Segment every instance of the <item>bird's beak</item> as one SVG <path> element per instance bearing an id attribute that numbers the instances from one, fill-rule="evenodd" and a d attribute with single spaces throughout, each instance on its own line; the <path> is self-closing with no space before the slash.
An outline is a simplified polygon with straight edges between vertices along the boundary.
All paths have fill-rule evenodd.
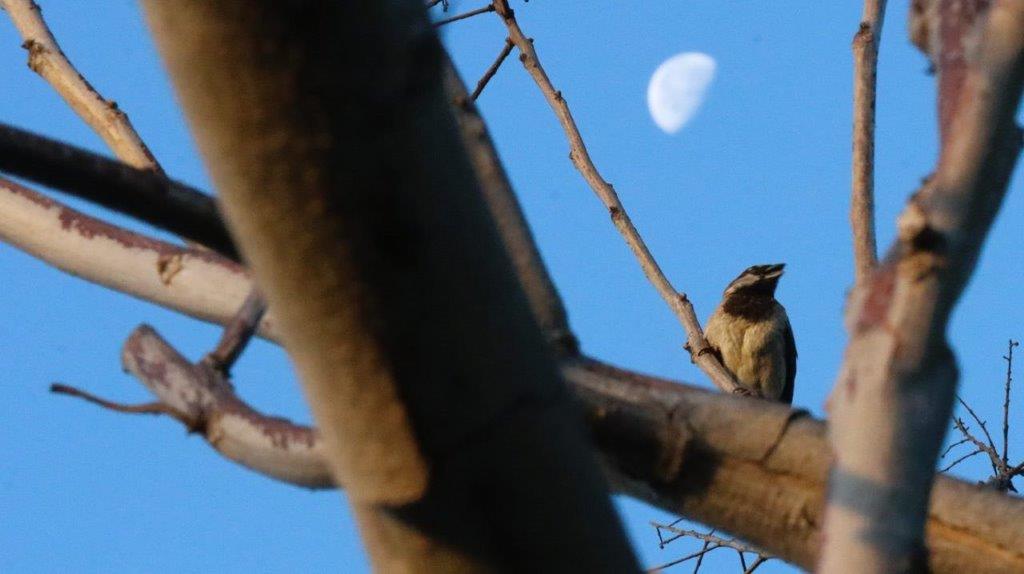
<path id="1" fill-rule="evenodd" d="M 763 277 L 770 278 L 774 278 L 781 277 L 784 271 L 785 265 L 784 263 L 775 264 L 769 265 Z"/>

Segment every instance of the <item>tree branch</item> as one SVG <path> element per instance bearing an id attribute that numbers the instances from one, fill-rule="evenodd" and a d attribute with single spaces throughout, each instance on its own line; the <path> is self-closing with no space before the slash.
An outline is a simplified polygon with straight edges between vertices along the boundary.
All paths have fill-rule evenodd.
<path id="1" fill-rule="evenodd" d="M 509 38 L 520 51 L 520 60 L 543 94 L 563 127 L 570 145 L 570 159 L 608 211 L 615 226 L 624 239 L 638 261 L 645 275 L 672 310 L 687 334 L 687 348 L 690 352 L 692 360 L 704 371 L 718 388 L 725 392 L 734 393 L 739 387 L 731 375 L 721 364 L 709 348 L 691 303 L 685 294 L 677 291 L 663 272 L 633 223 L 612 185 L 603 179 L 590 157 L 583 139 L 561 92 L 556 89 L 541 65 L 531 39 L 524 34 L 506 0 L 494 0 L 493 5 L 509 31 Z"/>
<path id="2" fill-rule="evenodd" d="M 503 244 L 515 270 L 519 282 L 528 300 L 532 313 L 552 348 L 560 355 L 575 355 L 578 351 L 578 343 L 569 325 L 565 307 L 544 262 L 487 128 L 450 59 L 445 58 L 445 84 L 461 134 L 463 144 L 474 169 L 484 200 L 497 227 Z"/>
<path id="3" fill-rule="evenodd" d="M 865 0 L 861 22 L 853 41 L 854 69 L 852 181 L 852 189 L 850 214 L 853 237 L 856 284 L 863 284 L 877 263 L 874 206 L 874 170 L 876 87 L 878 52 L 883 25 L 886 0 Z"/>
<path id="4" fill-rule="evenodd" d="M 476 9 L 444 19 L 434 22 L 434 27 L 439 27 L 475 16 L 494 11 L 494 6 L 488 5 L 480 8 Z"/>
<path id="5" fill-rule="evenodd" d="M 257 330 L 266 310 L 266 304 L 258 290 L 253 288 L 235 314 L 225 327 L 224 331 L 215 349 L 206 355 L 201 362 L 207 364 L 226 377 L 234 364 L 240 356 Z"/>
<path id="6" fill-rule="evenodd" d="M 715 526 L 787 561 L 810 569 L 819 551 L 821 519 L 830 457 L 824 424 L 778 405 L 744 400 L 621 369 L 587 358 L 563 359 L 561 370 L 583 403 L 590 430 L 620 491 L 663 509 Z M 187 414 L 175 417 L 188 428 L 201 432 L 211 445 L 230 459 L 267 476 L 304 487 L 333 486 L 318 432 L 254 412 L 234 395 L 231 384 L 203 364 L 191 365 L 150 328 L 142 326 L 133 333 L 122 354 L 127 368 L 170 410 Z M 935 573 L 1015 571 L 1024 567 L 1024 500 L 946 477 L 937 478 L 928 519 L 929 563 Z M 284 441 L 272 438 L 283 432 L 290 436 L 300 431 L 301 440 Z"/>
<path id="7" fill-rule="evenodd" d="M 938 62 L 942 150 L 936 174 L 913 196 L 899 219 L 899 238 L 866 284 L 855 288 L 847 308 L 847 325 L 851 339 L 830 402 L 833 447 L 836 455 L 825 522 L 826 546 L 817 569 L 823 572 L 890 572 L 895 568 L 924 568 L 923 535 L 935 464 L 952 410 L 958 372 L 945 336 L 949 316 L 972 272 L 984 240 L 1004 196 L 1022 141 L 1014 119 L 1024 81 L 1024 4 L 1016 0 L 936 0 L 929 33 L 915 29 L 918 38 L 927 36 L 933 61 Z M 963 68 L 949 63 L 962 60 Z"/>
<path id="8" fill-rule="evenodd" d="M 472 93 L 469 97 L 469 100 L 473 101 L 477 100 L 483 90 L 496 73 L 507 57 L 511 52 L 514 46 L 507 37 L 499 54 L 477 83 Z"/>
<path id="9" fill-rule="evenodd" d="M 39 7 L 33 0 L 0 0 L 0 7 L 5 10 L 24 40 L 23 46 L 29 53 L 28 66 L 50 84 L 53 88 L 76 113 L 98 134 L 121 160 L 136 168 L 162 173 L 162 169 L 129 120 L 127 114 L 118 107 L 116 102 L 103 98 L 65 56 L 44 20 Z"/>
<path id="10" fill-rule="evenodd" d="M 215 200 L 193 188 L 171 180 L 162 174 L 149 170 L 141 170 L 93 153 L 0 123 L 0 171 L 23 177 L 129 215 L 225 254 L 237 261 L 234 245 L 221 219 Z"/>
<path id="11" fill-rule="evenodd" d="M 285 345 L 298 368 L 334 474 L 346 484 L 367 547 L 378 570 L 410 571 L 499 569 L 522 570 L 541 563 L 547 568 L 618 572 L 637 569 L 572 405 L 516 279 L 465 156 L 441 85 L 441 50 L 420 2 L 294 4 L 241 1 L 146 3 L 148 16 L 203 154 L 224 201 L 225 213 L 280 327 Z M 428 149 L 446 161 L 432 161 L 421 152 Z"/>
<path id="12" fill-rule="evenodd" d="M 252 287 L 248 274 L 239 264 L 213 252 L 185 247 L 154 239 L 92 217 L 9 180 L 0 179 L 0 240 L 75 276 L 188 315 L 201 320 L 221 324 L 227 323 Z M 265 338 L 277 339 L 272 318 L 264 318 L 259 331 Z M 133 188 L 126 193 L 138 195 Z M 167 207 L 162 202 L 155 207 Z"/>

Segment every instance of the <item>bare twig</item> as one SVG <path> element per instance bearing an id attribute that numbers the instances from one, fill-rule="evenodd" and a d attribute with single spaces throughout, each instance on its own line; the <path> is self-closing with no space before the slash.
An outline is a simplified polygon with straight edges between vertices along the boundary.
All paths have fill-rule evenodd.
<path id="1" fill-rule="evenodd" d="M 225 254 L 237 261 L 238 254 L 220 216 L 215 199 L 193 188 L 169 179 L 165 175 L 149 170 L 141 170 L 93 153 L 0 123 L 0 170 L 23 177 L 129 215 Z"/>
<path id="2" fill-rule="evenodd" d="M 982 445 L 998 458 L 997 448 L 988 430 L 985 421 L 981 420 L 972 408 L 957 394 L 956 398 L 959 403 L 967 410 L 970 415 L 983 431 L 987 442 L 987 446 Z"/>
<path id="3" fill-rule="evenodd" d="M 964 438 L 960 440 L 950 444 L 942 453 L 939 458 L 943 458 L 949 454 L 954 448 L 963 444 L 970 441 L 970 438 Z"/>
<path id="4" fill-rule="evenodd" d="M 731 375 L 712 353 L 707 352 L 709 348 L 691 303 L 686 295 L 676 290 L 663 272 L 631 220 L 612 185 L 603 179 L 590 157 L 583 139 L 561 92 L 556 90 L 541 64 L 533 45 L 533 41 L 524 34 L 506 0 L 494 0 L 493 5 L 509 32 L 509 38 L 521 52 L 520 60 L 543 94 L 563 127 L 570 145 L 570 159 L 607 209 L 614 224 L 639 262 L 645 275 L 675 314 L 687 333 L 687 347 L 693 360 L 709 377 L 715 385 L 725 392 L 734 392 L 739 388 Z"/>
<path id="5" fill-rule="evenodd" d="M 203 361 L 226 377 L 231 368 L 256 332 L 262 318 L 266 310 L 266 303 L 256 288 L 253 288 L 231 321 L 226 327 L 215 349 L 204 357 Z"/>
<path id="6" fill-rule="evenodd" d="M 969 430 L 961 418 L 957 417 L 954 420 L 954 426 L 969 441 L 974 445 L 978 453 L 983 453 L 987 455 L 994 475 L 998 476 L 1001 472 L 1001 462 L 998 454 L 995 449 L 976 438 Z"/>
<path id="7" fill-rule="evenodd" d="M 513 47 L 513 43 L 507 37 L 506 39 L 503 48 L 493 63 L 486 71 L 480 79 L 472 93 L 469 97 L 471 101 L 476 101 L 479 96 L 487 84 L 496 73 L 511 51 Z"/>
<path id="8" fill-rule="evenodd" d="M 874 167 L 876 88 L 878 49 L 883 25 L 886 0 L 865 0 L 861 22 L 853 41 L 854 69 L 852 188 L 850 217 L 853 235 L 856 282 L 861 284 L 877 263 L 874 214 Z"/>
<path id="9" fill-rule="evenodd" d="M 441 20 L 435 22 L 433 26 L 440 27 L 455 22 L 473 17 L 478 15 L 495 11 L 495 7 L 492 5 L 489 5 L 460 14 Z"/>
<path id="10" fill-rule="evenodd" d="M 965 455 L 960 457 L 944 468 L 939 471 L 942 472 L 947 472 L 962 462 L 979 454 L 981 454 L 985 451 L 979 450 L 975 450 Z"/>
<path id="11" fill-rule="evenodd" d="M 1012 339 L 1008 341 L 1008 351 L 1007 355 L 1003 357 L 1007 364 L 1004 392 L 1003 415 L 1003 424 L 1002 428 L 1003 434 L 1003 443 L 1002 460 L 1004 468 L 1008 466 L 1008 444 L 1009 422 L 1009 410 L 1011 399 L 1011 395 L 1013 360 L 1013 349 L 1020 344 Z"/>
<path id="12" fill-rule="evenodd" d="M 703 563 L 704 558 L 709 547 L 711 543 L 708 541 L 704 541 L 701 548 L 702 555 L 698 556 L 694 566 L 693 574 L 698 574 L 701 567 Z M 659 537 L 661 536 L 659 529 Z"/>
<path id="13" fill-rule="evenodd" d="M 770 556 L 770 554 L 755 546 L 736 539 L 723 537 L 710 533 L 704 533 L 694 530 L 680 528 L 652 521 L 650 524 L 658 530 L 662 530 L 674 534 L 674 538 L 666 540 L 666 544 L 681 537 L 686 537 L 712 543 L 720 547 L 729 548 L 741 552 L 747 552 Z"/>
<path id="14" fill-rule="evenodd" d="M 716 545 L 704 545 L 701 550 L 683 557 L 671 561 L 651 568 L 646 571 L 649 573 L 660 573 L 665 569 L 685 562 L 695 558 L 701 559 L 706 554 L 720 547 Z"/>
<path id="15" fill-rule="evenodd" d="M 751 574 L 759 567 L 764 563 L 771 559 L 771 557 L 767 557 L 760 554 L 756 559 L 744 572 L 744 574 Z"/>
<path id="16" fill-rule="evenodd" d="M 107 144 L 120 159 L 133 167 L 163 173 L 161 168 L 148 148 L 133 127 L 126 114 L 113 101 L 103 98 L 87 80 L 73 66 L 62 51 L 43 18 L 39 7 L 33 0 L 0 0 L 0 6 L 5 9 L 24 40 L 23 46 L 29 53 L 28 66 L 46 80 L 67 103 Z"/>
<path id="17" fill-rule="evenodd" d="M 699 551 L 650 569 L 649 572 L 655 572 L 697 558 L 694 571 L 698 573 L 705 555 L 720 548 L 732 549 L 737 552 L 743 572 L 751 572 L 766 560 L 774 557 L 760 549 L 736 539 L 720 537 L 715 535 L 713 530 L 707 533 L 675 527 L 679 520 L 677 520 L 668 525 L 652 521 L 650 524 L 654 527 L 659 538 L 661 548 L 681 538 L 690 538 L 702 541 L 702 546 Z M 744 552 L 756 553 L 759 558 L 748 568 Z M 663 530 L 673 534 L 672 538 L 665 539 L 661 536 Z"/>
<path id="18" fill-rule="evenodd" d="M 110 401 L 74 387 L 58 383 L 53 383 L 49 390 L 56 394 L 62 394 L 79 398 L 112 411 L 129 414 L 141 414 L 168 415 L 182 421 L 186 419 L 185 415 L 169 406 L 159 402 L 155 402 L 133 405 L 126 404 Z"/>

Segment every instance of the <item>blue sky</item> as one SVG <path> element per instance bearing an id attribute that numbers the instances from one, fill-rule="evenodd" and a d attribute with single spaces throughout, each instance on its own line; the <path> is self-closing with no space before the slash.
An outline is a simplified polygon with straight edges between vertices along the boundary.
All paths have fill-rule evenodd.
<path id="1" fill-rule="evenodd" d="M 513 4 L 551 77 L 568 100 L 598 168 L 615 187 L 667 274 L 706 318 L 728 282 L 747 265 L 783 261 L 789 265 L 777 296 L 789 310 L 800 352 L 795 402 L 820 416 L 846 343 L 840 315 L 852 272 L 848 220 L 851 59 L 849 45 L 860 15 L 860 2 L 769 3 L 650 0 L 643 2 L 536 1 Z M 226 462 L 171 420 L 117 415 L 45 392 L 50 382 L 63 381 L 121 400 L 147 400 L 145 391 L 119 368 L 118 352 L 124 338 L 140 321 L 152 324 L 184 352 L 196 358 L 216 341 L 217 329 L 70 277 L 0 244 L 0 383 L 8 390 L 0 414 L 0 572 L 214 571 L 361 572 L 367 569 L 354 524 L 336 492 L 312 493 L 269 481 Z M 707 385 L 681 348 L 683 336 L 673 317 L 642 275 L 598 202 L 568 161 L 564 136 L 540 94 L 513 56 L 486 89 L 479 102 L 587 353 L 630 368 Z M 124 108 L 169 174 L 205 189 L 211 187 L 134 1 L 96 3 L 41 0 L 45 15 L 70 58 L 100 91 Z M 964 397 L 995 425 L 1000 411 L 1006 339 L 1024 336 L 1020 252 L 1024 184 L 1020 170 L 949 332 L 961 365 Z M 879 245 L 889 245 L 902 204 L 935 163 L 934 91 L 924 58 L 905 39 L 906 0 L 890 2 L 880 65 L 877 189 Z M 104 152 L 103 144 L 27 67 L 14 27 L 0 17 L 0 120 Z M 679 134 L 667 137 L 649 118 L 645 98 L 648 77 L 661 61 L 680 51 L 704 51 L 718 60 L 717 75 L 704 106 Z M 258 342 L 234 370 L 241 394 L 260 408 L 302 420 L 309 419 L 283 350 Z M 467 82 L 473 84 L 503 45 L 504 29 L 493 14 L 447 26 L 443 33 Z M 619 506 L 644 565 L 654 565 L 685 553 L 690 546 L 659 550 L 647 521 L 671 519 L 670 515 L 625 499 Z M 1022 409 L 1016 408 L 1011 450 L 1024 455 Z M 708 563 L 709 571 L 735 571 L 736 555 L 723 554 Z M 961 467 L 972 478 L 984 478 L 981 462 Z M 454 13 L 484 4 L 452 1 Z"/>

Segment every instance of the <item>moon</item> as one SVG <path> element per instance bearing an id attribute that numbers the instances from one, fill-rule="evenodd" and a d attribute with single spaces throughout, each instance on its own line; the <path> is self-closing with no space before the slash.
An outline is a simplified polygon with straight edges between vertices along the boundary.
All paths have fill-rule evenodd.
<path id="1" fill-rule="evenodd" d="M 648 88 L 647 96 L 649 111 L 656 125 L 668 134 L 675 134 L 692 118 L 703 102 L 708 89 L 715 75 L 716 65 L 715 59 L 706 54 L 698 52 L 684 52 L 676 55 L 668 59 L 657 68 L 651 77 Z"/>

